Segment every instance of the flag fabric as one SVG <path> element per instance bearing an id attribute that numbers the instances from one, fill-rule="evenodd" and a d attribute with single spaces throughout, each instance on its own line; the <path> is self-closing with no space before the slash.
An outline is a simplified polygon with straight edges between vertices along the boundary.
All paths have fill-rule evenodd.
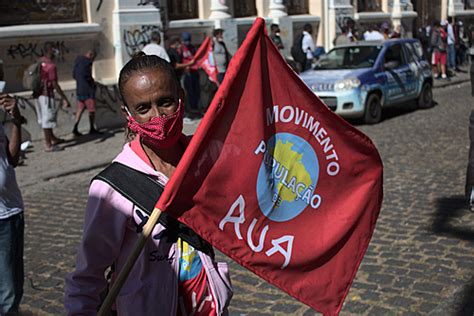
<path id="1" fill-rule="evenodd" d="M 339 313 L 373 233 L 382 202 L 382 164 L 379 154 L 369 138 L 329 110 L 288 66 L 266 33 L 264 20 L 258 18 L 231 62 L 224 80 L 157 204 L 158 208 L 169 213 L 189 226 L 219 250 L 262 278 L 325 315 L 333 315 Z"/>
<path id="2" fill-rule="evenodd" d="M 218 85 L 219 85 L 217 68 L 214 61 L 213 48 L 212 43 L 212 38 L 208 36 L 201 45 L 197 51 L 194 57 L 195 61 L 195 66 L 198 68 L 202 68 L 208 75 L 210 80 Z"/>

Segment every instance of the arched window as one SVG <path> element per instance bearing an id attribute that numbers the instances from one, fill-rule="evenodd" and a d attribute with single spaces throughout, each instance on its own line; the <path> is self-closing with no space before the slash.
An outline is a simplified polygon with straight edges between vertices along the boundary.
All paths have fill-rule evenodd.
<path id="1" fill-rule="evenodd" d="M 358 0 L 357 3 L 357 8 L 358 12 L 373 12 L 382 11 L 382 1 L 380 0 Z"/>
<path id="2" fill-rule="evenodd" d="M 176 20 L 189 19 L 198 18 L 198 5 L 197 0 L 167 0 L 167 4 L 168 18 L 170 20 Z"/>
<path id="3" fill-rule="evenodd" d="M 307 14 L 309 13 L 309 9 L 308 0 L 288 0 L 286 1 L 285 1 L 287 5 L 287 10 L 289 15 Z"/>

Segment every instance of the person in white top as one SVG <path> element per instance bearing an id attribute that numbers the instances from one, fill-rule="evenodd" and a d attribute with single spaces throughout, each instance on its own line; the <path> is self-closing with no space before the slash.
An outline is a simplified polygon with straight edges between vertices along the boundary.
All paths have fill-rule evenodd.
<path id="1" fill-rule="evenodd" d="M 316 48 L 312 34 L 313 30 L 311 24 L 308 23 L 304 25 L 303 30 L 302 49 L 306 54 L 306 61 L 304 66 L 303 71 L 306 70 L 310 69 L 312 64 L 313 58 L 313 52 L 314 52 Z"/>
<path id="2" fill-rule="evenodd" d="M 370 25 L 368 30 L 364 33 L 364 40 L 367 41 L 382 41 L 385 39 L 382 33 L 381 33 L 372 25 Z"/>
<path id="3" fill-rule="evenodd" d="M 151 42 L 145 46 L 142 50 L 146 55 L 155 55 L 169 62 L 170 62 L 170 59 L 165 49 L 160 45 L 161 41 L 161 36 L 159 32 L 155 31 L 154 30 L 151 34 Z"/>

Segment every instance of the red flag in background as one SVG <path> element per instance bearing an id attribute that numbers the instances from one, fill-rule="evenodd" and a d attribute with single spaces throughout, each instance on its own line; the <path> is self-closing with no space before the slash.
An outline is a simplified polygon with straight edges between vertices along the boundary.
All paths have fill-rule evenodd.
<path id="1" fill-rule="evenodd" d="M 219 85 L 218 80 L 218 75 L 216 66 L 214 60 L 212 42 L 213 44 L 211 37 L 208 36 L 201 45 L 195 55 L 194 59 L 198 68 L 202 68 L 208 75 L 210 80 Z"/>
<path id="2" fill-rule="evenodd" d="M 378 153 L 370 139 L 328 109 L 288 66 L 265 32 L 264 19 L 258 18 L 230 64 L 225 78 L 198 129 L 157 205 L 162 210 L 168 212 L 189 226 L 215 247 L 240 264 L 316 310 L 328 315 L 339 313 L 373 233 L 382 202 L 382 164 Z"/>

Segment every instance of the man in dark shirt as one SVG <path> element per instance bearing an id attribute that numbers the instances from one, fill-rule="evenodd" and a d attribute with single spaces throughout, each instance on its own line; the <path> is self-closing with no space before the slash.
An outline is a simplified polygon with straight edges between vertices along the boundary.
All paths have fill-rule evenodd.
<path id="1" fill-rule="evenodd" d="M 96 55 L 93 50 L 89 50 L 83 55 L 81 55 L 76 58 L 73 72 L 73 76 L 76 81 L 77 109 L 73 131 L 74 136 L 79 136 L 83 135 L 78 131 L 78 127 L 83 111 L 87 108 L 89 115 L 90 129 L 88 134 L 101 134 L 94 128 L 95 116 L 95 82 L 92 76 L 92 64 Z"/>
<path id="2" fill-rule="evenodd" d="M 185 63 L 184 64 L 180 53 L 181 41 L 179 37 L 173 37 L 170 41 L 169 49 L 167 51 L 170 61 L 171 64 L 175 70 L 175 73 L 178 80 L 181 84 L 181 78 L 183 74 L 183 70 L 188 67 L 193 65 L 194 63 L 194 59 Z"/>
<path id="3" fill-rule="evenodd" d="M 273 42 L 277 47 L 279 50 L 284 49 L 284 46 L 282 40 L 280 36 L 280 30 L 278 24 L 272 24 L 271 27 L 271 32 L 270 37 Z"/>

